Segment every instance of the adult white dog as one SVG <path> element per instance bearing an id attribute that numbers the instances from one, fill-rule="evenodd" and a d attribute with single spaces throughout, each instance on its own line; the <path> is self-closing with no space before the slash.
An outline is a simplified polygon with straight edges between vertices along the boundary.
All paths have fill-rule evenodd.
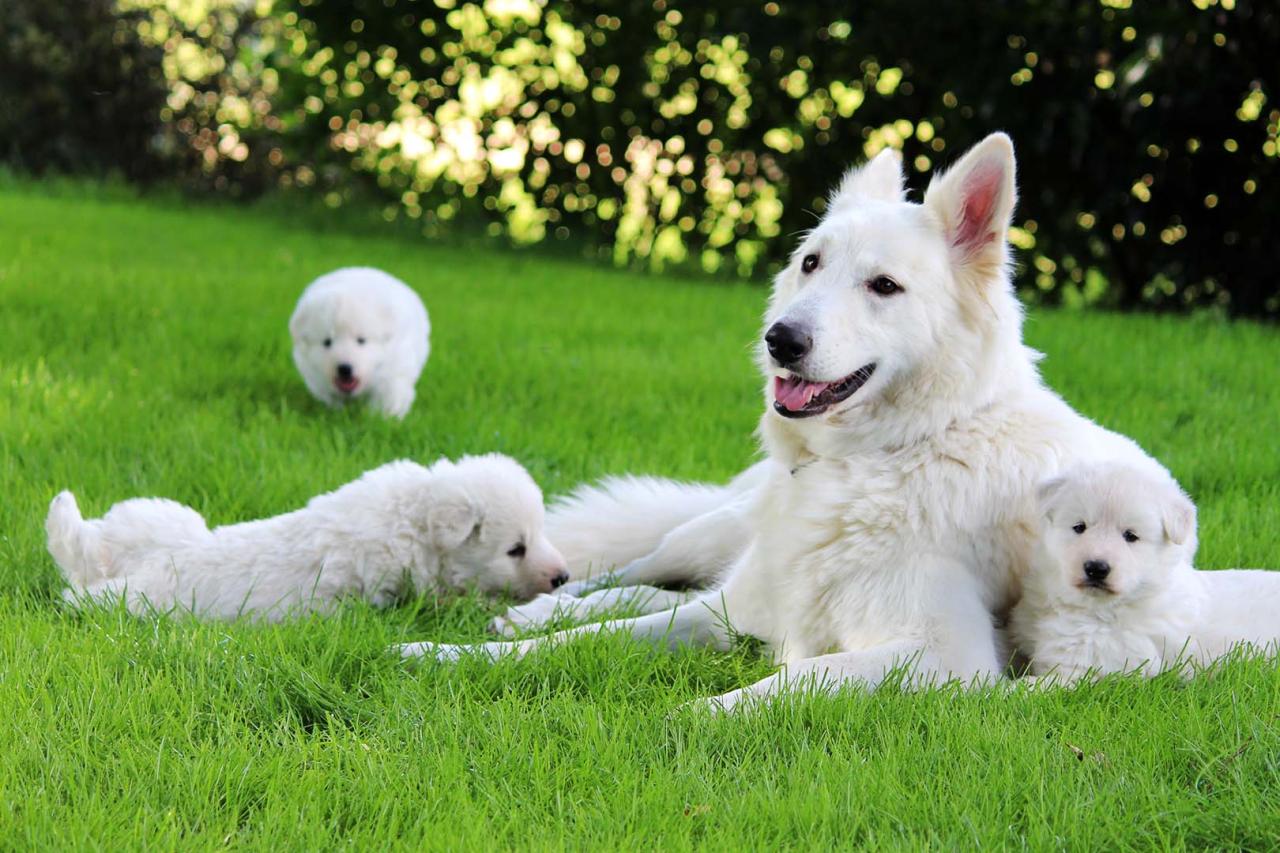
<path id="1" fill-rule="evenodd" d="M 305 508 L 268 519 L 209 529 L 197 511 L 167 499 L 133 499 L 114 505 L 102 519 L 84 520 L 70 491 L 54 498 L 47 519 L 48 547 L 69 585 L 65 598 L 75 604 L 122 599 L 133 613 L 176 610 L 218 620 L 249 616 L 270 620 L 330 609 L 342 598 L 359 597 L 384 607 L 411 589 L 447 593 L 475 587 L 486 593 L 509 592 L 526 598 L 567 581 L 563 558 L 543 534 L 543 495 L 523 467 L 508 457 L 494 454 L 439 461 L 429 468 L 404 460 L 383 465 L 334 491 L 312 499 Z"/>
<path id="2" fill-rule="evenodd" d="M 993 678 L 1003 667 L 992 624 L 1015 603 L 1036 531 L 1036 486 L 1078 460 L 1118 459 L 1164 471 L 1130 440 L 1091 423 L 1043 385 L 1036 367 L 1037 355 L 1021 343 L 1022 311 L 1008 277 L 1007 231 L 1015 201 L 1015 162 L 1010 139 L 995 133 L 967 152 L 950 171 L 934 180 L 920 205 L 905 201 L 900 156 L 889 150 L 844 177 L 826 212 L 775 281 L 760 351 L 768 404 L 760 429 L 769 458 L 726 489 L 692 491 L 686 486 L 645 483 L 648 501 L 628 506 L 637 489 L 589 493 L 569 506 L 580 523 L 577 537 L 563 542 L 576 564 L 622 565 L 690 529 L 703 533 L 708 551 L 692 562 L 710 576 L 729 563 L 717 588 L 668 612 L 576 628 L 548 637 L 464 647 L 418 643 L 401 647 L 402 654 L 450 659 L 474 649 L 490 656 L 513 655 L 600 630 L 623 630 L 655 642 L 728 644 L 734 631 L 766 640 L 785 670 L 713 701 L 729 708 L 746 696 L 768 695 L 793 678 L 828 687 L 846 683 L 875 686 L 891 671 L 903 667 L 916 683 Z M 659 506 L 701 512 L 686 519 Z"/>
<path id="3" fill-rule="evenodd" d="M 1025 581 L 1023 597 L 1011 614 L 1010 633 L 1017 648 L 1029 658 L 1032 673 L 1070 683 L 1087 676 L 1138 670 L 1147 675 L 1214 662 L 1238 646 L 1272 647 L 1280 640 L 1280 572 L 1253 570 L 1197 571 L 1192 567 L 1197 544 L 1195 507 L 1171 478 L 1121 464 L 1083 465 L 1041 487 L 1042 528 Z"/>
<path id="4" fill-rule="evenodd" d="M 363 399 L 385 414 L 401 419 L 408 413 L 415 398 L 415 387 L 429 354 L 429 317 L 421 300 L 414 291 L 398 279 L 381 270 L 357 267 L 340 269 L 317 278 L 304 291 L 289 322 L 294 361 L 312 395 L 329 406 L 340 406 L 353 399 Z"/>

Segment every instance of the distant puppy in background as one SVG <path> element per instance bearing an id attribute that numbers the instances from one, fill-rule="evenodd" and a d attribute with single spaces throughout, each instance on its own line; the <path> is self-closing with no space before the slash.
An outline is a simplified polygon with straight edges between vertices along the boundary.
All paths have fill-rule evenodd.
<path id="1" fill-rule="evenodd" d="M 340 406 L 353 399 L 364 399 L 386 415 L 403 419 L 415 400 L 415 387 L 429 353 L 429 317 L 421 300 L 413 290 L 396 278 L 378 269 L 355 267 L 340 269 L 317 278 L 305 289 L 289 322 L 294 360 L 313 396 L 331 406 Z"/>
<path id="2" fill-rule="evenodd" d="M 359 597 L 381 608 L 412 589 L 445 593 L 474 588 L 491 595 L 506 591 L 524 600 L 553 589 L 568 580 L 563 558 L 543 534 L 543 495 L 522 466 L 506 456 L 492 455 L 439 461 L 428 468 L 406 460 L 389 463 L 332 492 L 313 498 L 304 508 L 272 518 L 209 529 L 198 512 L 170 500 L 145 498 L 119 502 L 100 520 L 83 520 L 72 493 L 63 491 L 52 501 L 47 520 L 48 548 L 70 586 L 64 597 L 76 604 L 122 598 L 133 613 L 177 609 L 205 618 L 230 619 L 245 615 L 271 620 L 331 609 L 342 598 Z"/>
<path id="3" fill-rule="evenodd" d="M 1197 571 L 1192 567 L 1197 544 L 1195 507 L 1170 476 L 1117 463 L 1079 467 L 1041 486 L 1042 530 L 1024 585 L 1023 598 L 1010 615 L 1010 635 L 1019 651 L 1030 658 L 1033 675 L 1054 676 L 1069 684 L 1085 676 L 1139 670 L 1148 677 L 1186 662 L 1209 663 L 1241 644 L 1273 645 L 1280 639 L 1280 572 L 1253 570 Z"/>

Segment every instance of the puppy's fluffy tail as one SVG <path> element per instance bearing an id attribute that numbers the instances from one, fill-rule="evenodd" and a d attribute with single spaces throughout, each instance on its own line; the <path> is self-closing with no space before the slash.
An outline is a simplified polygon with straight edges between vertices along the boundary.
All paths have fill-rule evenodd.
<path id="1" fill-rule="evenodd" d="M 732 487 L 680 482 L 661 478 L 630 476 L 606 479 L 596 484 L 583 486 L 553 503 L 547 515 L 546 532 L 549 539 L 565 557 L 571 575 L 575 580 L 621 567 L 653 551 L 672 529 L 731 500 L 734 492 Z"/>
<path id="2" fill-rule="evenodd" d="M 97 528 L 83 519 L 74 496 L 70 491 L 63 491 L 55 497 L 51 503 L 46 521 L 47 547 L 67 582 L 74 588 L 81 589 L 101 576 L 101 566 L 95 555 L 101 550 Z"/>

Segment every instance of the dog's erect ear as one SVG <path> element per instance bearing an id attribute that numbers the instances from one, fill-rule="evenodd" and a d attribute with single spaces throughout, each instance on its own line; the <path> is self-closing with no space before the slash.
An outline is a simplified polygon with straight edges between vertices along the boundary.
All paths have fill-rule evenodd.
<path id="1" fill-rule="evenodd" d="M 1197 511 L 1189 497 L 1177 487 L 1163 503 L 1161 509 L 1161 519 L 1164 533 L 1169 542 L 1176 545 L 1184 545 L 1194 536 L 1197 524 Z"/>
<path id="2" fill-rule="evenodd" d="M 858 199 L 869 199 L 883 201 L 902 201 L 904 180 L 901 152 L 887 147 L 864 165 L 852 168 L 846 173 L 837 189 L 830 195 L 827 211 L 831 212 L 857 204 Z"/>
<path id="3" fill-rule="evenodd" d="M 430 513 L 429 528 L 432 542 L 437 549 L 446 552 L 455 550 L 473 536 L 478 534 L 482 521 L 482 513 L 479 505 L 460 490 L 451 490 L 446 494 L 441 495 Z"/>
<path id="4" fill-rule="evenodd" d="M 950 170 L 931 182 L 923 203 L 941 220 L 956 265 L 973 270 L 985 278 L 999 273 L 1006 256 L 1005 240 L 1016 200 L 1016 167 L 1012 142 L 1004 133 L 996 133 L 987 137 L 967 152 Z"/>
<path id="5" fill-rule="evenodd" d="M 1060 476 L 1043 481 L 1037 488 L 1036 493 L 1037 507 L 1042 515 L 1049 517 L 1058 497 L 1068 482 L 1068 477 Z"/>

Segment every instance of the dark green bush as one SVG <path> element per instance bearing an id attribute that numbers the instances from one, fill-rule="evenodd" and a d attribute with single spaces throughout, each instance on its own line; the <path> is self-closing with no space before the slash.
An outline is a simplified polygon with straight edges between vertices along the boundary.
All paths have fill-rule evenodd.
<path id="1" fill-rule="evenodd" d="M 791 242 L 781 235 L 808 227 L 840 169 L 887 144 L 902 148 L 921 188 L 932 169 L 995 128 L 1009 131 L 1019 148 L 1022 194 L 1017 239 L 1023 251 L 1019 282 L 1035 299 L 1171 306 L 1222 305 L 1241 315 L 1280 313 L 1280 244 L 1268 232 L 1280 209 L 1277 93 L 1280 88 L 1280 8 L 1268 3 L 1171 0 L 1059 0 L 978 6 L 956 0 L 880 0 L 857 3 L 742 3 L 735 0 L 605 0 L 548 3 L 538 15 L 502 17 L 472 5 L 391 0 L 292 0 L 288 23 L 312 62 L 294 94 L 324 108 L 298 120 L 298 137 L 339 140 L 405 211 L 429 221 L 479 207 L 519 237 L 532 208 L 547 221 L 528 236 L 597 236 L 617 257 L 700 258 L 709 269 L 728 259 L 745 272 L 785 253 Z M 432 173 L 392 133 L 407 120 L 433 120 L 437 153 L 444 146 L 445 110 L 468 115 L 477 136 L 496 148 L 539 121 L 557 131 L 541 144 L 531 137 L 516 169 L 499 169 L 494 162 Z M 515 76 L 514 97 L 468 106 L 466 86 Z M 671 168 L 671 174 L 636 177 L 655 168 Z M 577 43 L 557 31 L 569 23 Z"/>
<path id="2" fill-rule="evenodd" d="M 189 181 L 251 193 L 275 181 L 318 188 L 333 206 L 370 187 L 386 201 L 385 216 L 418 222 L 425 233 L 439 233 L 466 220 L 518 241 L 570 240 L 614 259 L 760 274 L 786 254 L 792 233 L 808 227 L 841 170 L 888 145 L 903 149 L 917 192 L 935 169 L 993 129 L 1009 131 L 1019 149 L 1022 196 L 1014 238 L 1020 249 L 1019 284 L 1031 300 L 1171 308 L 1218 306 L 1236 314 L 1280 316 L 1280 244 L 1268 234 L 1280 210 L 1280 6 L 1254 0 L 1047 0 L 978 5 L 958 0 L 872 0 L 856 3 L 707 0 L 484 0 L 293 0 L 259 1 L 252 17 L 234 3 L 218 0 L 204 27 L 191 23 L 162 43 L 168 57 L 195 41 L 218 60 L 208 75 L 171 76 L 165 131 L 187 155 L 169 163 Z M 169 23 L 176 19 L 164 0 L 132 0 Z"/>
<path id="3" fill-rule="evenodd" d="M 0 157 L 18 168 L 39 173 L 47 170 L 81 173 L 119 172 L 136 181 L 155 177 L 158 158 L 155 144 L 162 130 L 161 112 L 168 92 L 162 70 L 163 50 L 144 43 L 136 31 L 142 14 L 117 12 L 114 0 L 78 0 L 69 3 L 46 0 L 5 0 L 0 6 Z"/>

